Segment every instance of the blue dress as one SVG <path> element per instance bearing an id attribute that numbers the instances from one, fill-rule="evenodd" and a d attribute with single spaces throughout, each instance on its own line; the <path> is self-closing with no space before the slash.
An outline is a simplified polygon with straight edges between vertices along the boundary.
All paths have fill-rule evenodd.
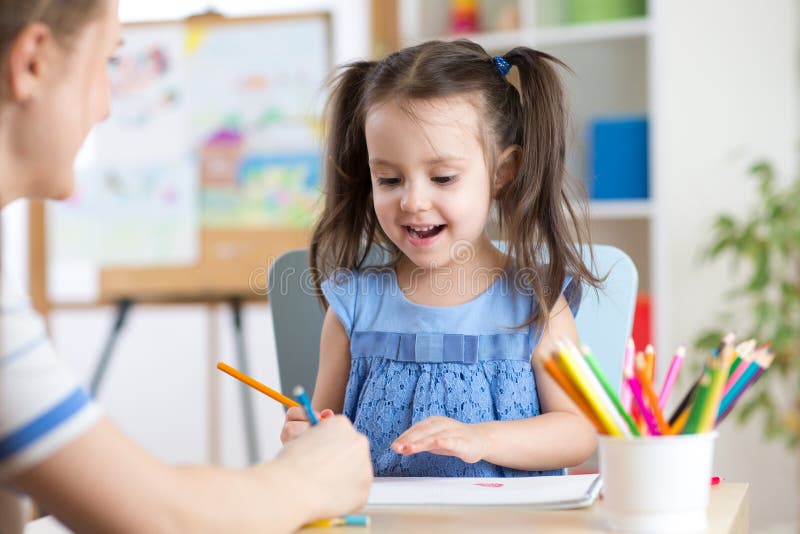
<path id="1" fill-rule="evenodd" d="M 564 474 L 564 469 L 530 472 L 499 466 L 485 461 L 469 464 L 456 457 L 437 455 L 425 452 L 407 456 L 396 454 L 390 447 L 396 438 L 415 423 L 436 415 L 449 417 L 465 423 L 522 419 L 540 415 L 540 407 L 530 357 L 542 334 L 534 325 L 520 329 L 512 328 L 525 322 L 536 305 L 535 298 L 513 272 L 502 273 L 485 292 L 468 302 L 454 306 L 434 307 L 412 303 L 404 296 L 393 268 L 368 268 L 360 271 L 339 271 L 322 284 L 323 294 L 350 337 L 351 365 L 344 401 L 344 411 L 357 429 L 369 438 L 371 456 L 376 476 L 493 477 L 507 477 Z M 568 276 L 561 289 L 575 314 L 580 300 L 580 286 Z"/>

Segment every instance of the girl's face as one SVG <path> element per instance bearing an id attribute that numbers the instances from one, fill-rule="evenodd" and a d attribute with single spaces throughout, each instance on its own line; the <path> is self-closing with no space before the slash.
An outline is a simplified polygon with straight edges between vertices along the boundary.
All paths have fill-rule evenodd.
<path id="1" fill-rule="evenodd" d="M 118 0 L 101 0 L 105 6 L 102 14 L 86 24 L 65 48 L 52 40 L 48 49 L 46 65 L 50 68 L 42 74 L 40 90 L 32 97 L 19 121 L 21 125 L 13 141 L 15 150 L 28 172 L 22 196 L 44 198 L 63 198 L 70 195 L 74 187 L 73 165 L 76 154 L 92 127 L 108 115 L 110 102 L 108 71 L 108 61 L 115 53 L 120 41 L 120 27 L 117 16 Z"/>
<path id="2" fill-rule="evenodd" d="M 410 102 L 403 108 L 398 102 L 390 101 L 376 105 L 367 114 L 365 128 L 372 182 L 374 209 L 383 231 L 413 264 L 422 268 L 441 268 L 471 261 L 490 242 L 485 231 L 492 198 L 491 179 L 480 138 L 479 116 L 473 104 L 463 97 L 453 98 Z"/>

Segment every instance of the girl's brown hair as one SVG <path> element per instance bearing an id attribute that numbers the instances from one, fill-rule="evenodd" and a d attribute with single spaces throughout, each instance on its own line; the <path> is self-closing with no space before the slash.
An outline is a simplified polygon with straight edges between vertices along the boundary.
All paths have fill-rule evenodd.
<path id="1" fill-rule="evenodd" d="M 371 246 L 382 245 L 396 261 L 400 253 L 381 230 L 372 203 L 371 181 L 364 127 L 366 116 L 372 106 L 391 99 L 408 102 L 462 95 L 473 98 L 482 123 L 486 126 L 485 147 L 491 163 L 498 152 L 514 144 L 521 147 L 520 168 L 515 176 L 496 195 L 499 237 L 507 242 L 509 257 L 514 259 L 518 272 L 536 274 L 527 277 L 526 284 L 540 305 L 526 324 L 544 325 L 559 294 L 566 275 L 571 274 L 578 284 L 585 281 L 597 287 L 601 281 L 586 267 L 580 249 L 588 240 L 588 232 L 569 203 L 565 188 L 565 153 L 567 118 L 565 97 L 558 70 L 566 67 L 561 61 L 545 53 L 525 47 L 515 48 L 501 57 L 518 71 L 520 91 L 499 73 L 492 57 L 479 45 L 465 39 L 451 42 L 433 41 L 398 51 L 379 61 L 361 61 L 345 66 L 332 82 L 326 113 L 327 124 L 324 167 L 324 207 L 313 232 L 310 250 L 310 260 L 313 282 L 321 298 L 320 284 L 338 269 L 357 269 L 363 266 Z"/>
<path id="2" fill-rule="evenodd" d="M 55 38 L 66 46 L 72 37 L 86 24 L 102 13 L 102 9 L 107 7 L 107 0 L 0 0 L 0 58 L 3 65 L 14 40 L 25 27 L 35 22 L 40 22 L 49 27 Z"/>

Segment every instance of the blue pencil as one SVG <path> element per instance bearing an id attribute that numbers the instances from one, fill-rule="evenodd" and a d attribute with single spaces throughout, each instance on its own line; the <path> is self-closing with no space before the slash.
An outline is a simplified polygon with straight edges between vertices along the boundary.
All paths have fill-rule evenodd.
<path id="1" fill-rule="evenodd" d="M 311 425 L 315 425 L 319 422 L 311 405 L 311 403 L 303 387 L 299 385 L 293 389 L 293 393 L 297 400 L 303 408 L 309 421 Z"/>

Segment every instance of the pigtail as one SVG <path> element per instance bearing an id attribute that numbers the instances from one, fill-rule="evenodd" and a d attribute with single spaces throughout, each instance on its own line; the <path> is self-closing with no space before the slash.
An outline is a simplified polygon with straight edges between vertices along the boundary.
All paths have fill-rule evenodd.
<path id="1" fill-rule="evenodd" d="M 378 223 L 373 210 L 367 208 L 371 203 L 371 186 L 361 101 L 368 77 L 375 66 L 375 62 L 361 61 L 352 63 L 343 68 L 331 83 L 332 90 L 325 108 L 326 126 L 323 169 L 324 173 L 323 195 L 324 199 L 323 210 L 313 230 L 310 248 L 311 281 L 324 306 L 325 302 L 320 289 L 321 283 L 337 268 L 358 268 L 363 262 L 371 244 Z"/>
<path id="2" fill-rule="evenodd" d="M 548 320 L 550 311 L 558 298 L 566 275 L 571 274 L 577 283 L 586 282 L 597 287 L 601 282 L 583 262 L 581 251 L 583 244 L 588 242 L 588 229 L 584 227 L 571 206 L 565 190 L 565 168 L 567 117 L 566 99 L 558 68 L 569 69 L 564 63 L 548 54 L 525 47 L 518 47 L 507 53 L 503 59 L 517 68 L 519 76 L 519 119 L 516 143 L 522 147 L 520 168 L 517 178 L 502 189 L 498 197 L 501 212 L 500 227 L 509 244 L 509 252 L 522 273 L 536 273 L 527 283 L 538 301 L 539 309 L 528 321 L 542 327 Z"/>

